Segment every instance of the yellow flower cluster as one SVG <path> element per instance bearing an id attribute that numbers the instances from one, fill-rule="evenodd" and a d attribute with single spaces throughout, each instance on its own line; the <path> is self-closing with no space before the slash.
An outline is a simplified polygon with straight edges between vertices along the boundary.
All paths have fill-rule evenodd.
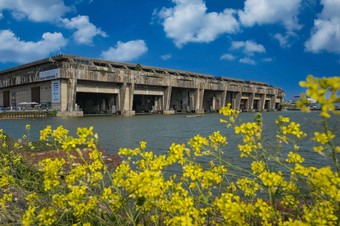
<path id="1" fill-rule="evenodd" d="M 340 90 L 340 77 L 317 78 L 310 75 L 307 77 L 307 81 L 300 82 L 300 86 L 307 88 L 306 94 L 317 101 L 321 106 L 321 111 L 320 115 L 325 118 L 329 118 L 330 116 L 329 111 L 335 111 L 335 106 L 333 103 L 339 100 L 338 93 L 339 88 Z M 297 103 L 297 106 L 301 106 L 303 110 L 308 111 L 307 106 L 308 102 L 305 94 L 302 95 L 302 100 Z"/>
<path id="2" fill-rule="evenodd" d="M 221 119 L 220 122 L 224 123 L 228 123 L 227 124 L 228 129 L 231 125 L 231 124 L 235 124 L 235 120 L 238 116 L 240 112 L 236 110 L 231 108 L 231 104 L 229 103 L 228 103 L 227 107 L 221 108 L 219 111 L 219 113 L 224 115 L 225 116 L 229 118 L 229 122 L 228 120 Z"/>
<path id="3" fill-rule="evenodd" d="M 249 123 L 244 123 L 240 126 L 235 126 L 235 131 L 236 135 L 241 133 L 243 138 L 243 143 L 244 141 L 245 145 L 240 145 L 239 143 L 238 148 L 240 149 L 241 153 L 241 157 L 248 157 L 248 155 L 250 155 L 252 151 L 256 151 L 256 150 L 259 146 L 259 142 L 257 141 L 261 140 L 261 133 L 262 131 L 261 126 L 254 122 L 253 123 L 247 122 Z"/>

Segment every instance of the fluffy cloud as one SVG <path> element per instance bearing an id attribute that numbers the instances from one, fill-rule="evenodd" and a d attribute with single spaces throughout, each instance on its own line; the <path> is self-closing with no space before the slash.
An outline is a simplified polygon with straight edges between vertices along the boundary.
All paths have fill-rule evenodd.
<path id="1" fill-rule="evenodd" d="M 245 3 L 244 10 L 238 11 L 239 18 L 242 25 L 249 27 L 253 26 L 256 24 L 260 25 L 267 24 L 281 23 L 285 26 L 287 30 L 293 30 L 302 28 L 298 23 L 297 14 L 298 16 L 301 0 L 246 0 Z"/>
<path id="2" fill-rule="evenodd" d="M 297 34 L 296 33 L 291 31 L 287 31 L 285 35 L 281 35 L 283 34 L 278 33 L 272 36 L 279 41 L 281 47 L 286 48 L 290 48 L 293 43 L 293 38 L 296 38 L 297 36 Z"/>
<path id="3" fill-rule="evenodd" d="M 173 56 L 170 54 L 164 54 L 166 55 L 162 55 L 161 58 L 163 60 L 167 60 L 171 58 Z"/>
<path id="4" fill-rule="evenodd" d="M 135 41 L 130 41 L 125 43 L 118 41 L 117 45 L 113 48 L 114 47 L 110 47 L 107 51 L 103 51 L 101 54 L 101 58 L 103 58 L 107 60 L 120 61 L 129 61 L 137 58 L 148 51 L 148 49 L 144 41 L 145 40 L 133 40 Z"/>
<path id="5" fill-rule="evenodd" d="M 246 55 L 251 56 L 253 56 L 255 52 L 256 53 L 262 53 L 267 52 L 262 44 L 258 44 L 252 41 L 248 40 L 246 41 L 233 41 L 231 46 L 230 49 L 232 50 L 243 49 L 243 51 Z"/>
<path id="6" fill-rule="evenodd" d="M 98 28 L 89 21 L 89 17 L 87 16 L 82 16 L 78 15 L 78 16 L 71 19 L 72 20 L 66 19 L 62 19 L 62 22 L 64 26 L 68 29 L 74 29 L 78 30 L 73 34 L 75 41 L 81 44 L 91 44 L 94 37 L 98 35 L 103 37 L 107 37 L 107 34 L 104 32 L 99 28 Z"/>
<path id="7" fill-rule="evenodd" d="M 185 44 L 191 42 L 204 43 L 208 43 L 215 40 L 220 35 L 226 33 L 236 33 L 239 29 L 239 25 L 234 16 L 236 10 L 226 9 L 222 12 L 219 13 L 215 12 L 211 12 L 207 13 L 207 8 L 205 2 L 202 0 L 173 0 L 171 1 L 177 5 L 171 8 L 164 8 L 154 14 L 160 19 L 166 33 L 167 37 L 173 39 L 176 46 L 180 48 Z"/>
<path id="8" fill-rule="evenodd" d="M 41 40 L 37 42 L 28 42 L 20 40 L 11 30 L 0 30 L 0 62 L 11 62 L 24 63 L 46 57 L 48 57 L 50 53 L 55 52 L 59 50 L 67 44 L 66 40 L 61 33 L 50 33 L 48 32 L 43 34 Z"/>
<path id="9" fill-rule="evenodd" d="M 243 58 L 242 58 L 238 61 L 241 63 L 253 65 L 256 65 L 256 62 L 253 60 L 247 57 Z"/>
<path id="10" fill-rule="evenodd" d="M 311 32 L 311 36 L 305 44 L 305 49 L 310 52 L 317 53 L 322 51 L 326 51 L 336 53 L 340 53 L 340 0 L 321 0 L 321 4 L 324 6 L 322 11 L 318 18 L 319 19 L 314 20 L 314 26 Z"/>
<path id="11" fill-rule="evenodd" d="M 0 0 L 0 15 L 2 10 L 7 10 L 11 11 L 13 17 L 17 19 L 22 19 L 27 17 L 29 20 L 37 22 L 42 22 L 46 21 L 51 22 L 59 20 L 65 13 L 71 10 L 71 8 L 65 6 L 62 0 Z"/>
<path id="12" fill-rule="evenodd" d="M 234 55 L 230 54 L 223 54 L 220 58 L 220 60 L 230 60 L 231 61 L 236 59 L 236 57 Z"/>

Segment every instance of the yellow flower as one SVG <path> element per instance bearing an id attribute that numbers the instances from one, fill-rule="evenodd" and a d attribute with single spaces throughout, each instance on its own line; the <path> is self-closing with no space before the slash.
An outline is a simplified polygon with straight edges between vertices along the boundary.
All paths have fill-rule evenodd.
<path id="1" fill-rule="evenodd" d="M 38 216 L 38 220 L 40 221 L 42 225 L 52 225 L 56 220 L 56 212 L 54 208 L 50 207 L 46 208 L 48 209 L 44 208 L 43 208 Z"/>
<path id="2" fill-rule="evenodd" d="M 300 163 L 304 162 L 305 159 L 303 158 L 298 154 L 297 153 L 289 152 L 288 157 L 289 157 L 286 161 L 290 163 Z"/>
<path id="3" fill-rule="evenodd" d="M 31 129 L 31 125 L 27 124 L 25 128 L 27 129 L 25 130 L 30 130 Z"/>
<path id="4" fill-rule="evenodd" d="M 322 133 L 316 132 L 314 133 L 315 137 L 313 139 L 322 144 L 326 144 L 327 143 L 331 140 L 334 139 L 335 135 L 334 134 L 333 135 L 331 131 L 327 131 L 327 133 Z"/>
<path id="5" fill-rule="evenodd" d="M 32 224 L 30 223 L 33 223 L 35 216 L 35 210 L 37 209 L 31 206 L 30 205 L 23 216 L 22 221 L 23 225 L 28 226 Z"/>
<path id="6" fill-rule="evenodd" d="M 252 164 L 252 169 L 254 173 L 261 173 L 264 169 L 264 163 L 263 161 L 259 161 L 259 162 L 254 161 Z"/>
<path id="7" fill-rule="evenodd" d="M 339 89 L 340 77 L 319 78 L 315 78 L 311 75 L 307 76 L 307 81 L 302 81 L 298 84 L 303 87 L 307 87 L 306 94 L 317 101 L 321 106 L 321 111 L 320 115 L 325 118 L 329 118 L 330 116 L 329 112 L 331 112 L 335 110 L 334 102 L 338 101 L 337 93 Z M 302 95 L 302 100 L 297 103 L 297 107 L 302 107 L 302 109 L 307 109 L 308 102 L 306 96 L 307 95 Z"/>

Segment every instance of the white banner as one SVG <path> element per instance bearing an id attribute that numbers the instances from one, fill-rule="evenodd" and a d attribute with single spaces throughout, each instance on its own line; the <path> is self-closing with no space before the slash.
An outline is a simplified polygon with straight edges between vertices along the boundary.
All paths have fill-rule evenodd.
<path id="1" fill-rule="evenodd" d="M 53 81 L 51 82 L 52 98 L 52 103 L 60 103 L 60 80 L 55 80 L 57 81 Z"/>
<path id="2" fill-rule="evenodd" d="M 39 77 L 40 81 L 47 80 L 55 79 L 56 78 L 60 78 L 60 69 L 58 68 L 59 69 L 54 69 L 46 71 L 41 72 L 39 73 Z"/>

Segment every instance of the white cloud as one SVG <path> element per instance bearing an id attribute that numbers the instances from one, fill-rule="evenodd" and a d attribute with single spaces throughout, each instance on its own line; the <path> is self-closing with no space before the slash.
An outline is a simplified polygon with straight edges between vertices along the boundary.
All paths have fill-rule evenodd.
<path id="1" fill-rule="evenodd" d="M 220 35 L 226 33 L 234 33 L 239 30 L 239 26 L 238 22 L 233 15 L 237 12 L 231 9 L 226 9 L 222 12 L 219 13 L 215 12 L 211 12 L 207 13 L 207 8 L 205 2 L 202 0 L 173 0 L 171 1 L 177 5 L 171 8 L 164 8 L 158 12 L 156 10 L 154 14 L 160 19 L 166 33 L 167 37 L 173 39 L 176 46 L 180 48 L 185 44 L 190 42 L 203 43 L 208 43 L 215 40 Z"/>
<path id="2" fill-rule="evenodd" d="M 255 52 L 256 53 L 262 53 L 267 52 L 262 44 L 258 44 L 252 41 L 248 40 L 246 41 L 233 41 L 231 46 L 230 48 L 231 50 L 242 49 L 245 54 L 249 56 L 253 56 Z"/>
<path id="3" fill-rule="evenodd" d="M 166 55 L 162 55 L 161 58 L 163 60 L 167 60 L 171 58 L 173 56 L 170 54 L 164 54 Z"/>
<path id="4" fill-rule="evenodd" d="M 230 54 L 223 54 L 220 58 L 220 60 L 230 60 L 231 61 L 236 59 L 236 57 L 234 55 Z"/>
<path id="5" fill-rule="evenodd" d="M 302 25 L 299 25 L 297 17 L 301 3 L 301 0 L 246 0 L 245 3 L 244 10 L 238 11 L 239 18 L 241 23 L 245 26 L 250 27 L 254 26 L 255 24 L 259 25 L 268 24 L 280 23 L 284 25 L 287 30 L 291 30 L 300 29 Z"/>
<path id="6" fill-rule="evenodd" d="M 256 62 L 253 60 L 247 57 L 243 58 L 242 58 L 238 61 L 241 63 L 253 65 L 256 65 Z"/>
<path id="7" fill-rule="evenodd" d="M 285 35 L 281 35 L 283 34 L 278 33 L 272 36 L 279 41 L 281 47 L 286 48 L 290 48 L 293 43 L 293 38 L 297 37 L 296 33 L 291 31 L 287 31 Z"/>
<path id="8" fill-rule="evenodd" d="M 322 11 L 318 18 L 319 19 L 314 20 L 314 26 L 311 32 L 311 37 L 305 43 L 305 50 L 310 52 L 317 53 L 324 51 L 336 53 L 340 53 L 340 0 L 321 0 L 321 4 L 324 6 Z"/>
<path id="9" fill-rule="evenodd" d="M 145 40 L 133 40 L 135 41 L 130 41 L 125 43 L 118 41 L 116 46 L 114 48 L 110 47 L 107 51 L 103 51 L 101 54 L 101 58 L 103 58 L 107 60 L 120 61 L 129 61 L 137 58 L 148 51 L 148 49 L 144 41 Z"/>
<path id="10" fill-rule="evenodd" d="M 48 57 L 50 53 L 55 52 L 59 50 L 67 44 L 67 40 L 63 36 L 61 33 L 51 33 L 47 32 L 42 35 L 42 40 L 37 42 L 23 41 L 19 38 L 10 30 L 0 30 L 0 62 L 11 62 L 24 63 L 46 57 Z"/>
<path id="11" fill-rule="evenodd" d="M 77 17 L 71 18 L 71 20 L 67 19 L 62 19 L 62 22 L 64 26 L 68 29 L 74 29 L 78 30 L 73 34 L 73 36 L 76 41 L 77 42 L 81 44 L 91 44 L 94 37 L 98 35 L 103 37 L 107 37 L 107 34 L 104 32 L 99 28 L 98 28 L 89 21 L 89 17 L 87 16 L 82 16 L 78 15 Z"/>
<path id="12" fill-rule="evenodd" d="M 37 22 L 46 22 L 44 21 L 53 22 L 59 20 L 65 13 L 71 11 L 71 8 L 64 5 L 64 2 L 61 0 L 0 0 L 0 15 L 3 10 L 7 10 L 11 11 L 13 17 L 17 19 L 22 19 L 27 17 L 29 20 Z"/>
<path id="13" fill-rule="evenodd" d="M 273 60 L 273 58 L 263 58 L 262 61 L 265 62 L 272 62 Z"/>

